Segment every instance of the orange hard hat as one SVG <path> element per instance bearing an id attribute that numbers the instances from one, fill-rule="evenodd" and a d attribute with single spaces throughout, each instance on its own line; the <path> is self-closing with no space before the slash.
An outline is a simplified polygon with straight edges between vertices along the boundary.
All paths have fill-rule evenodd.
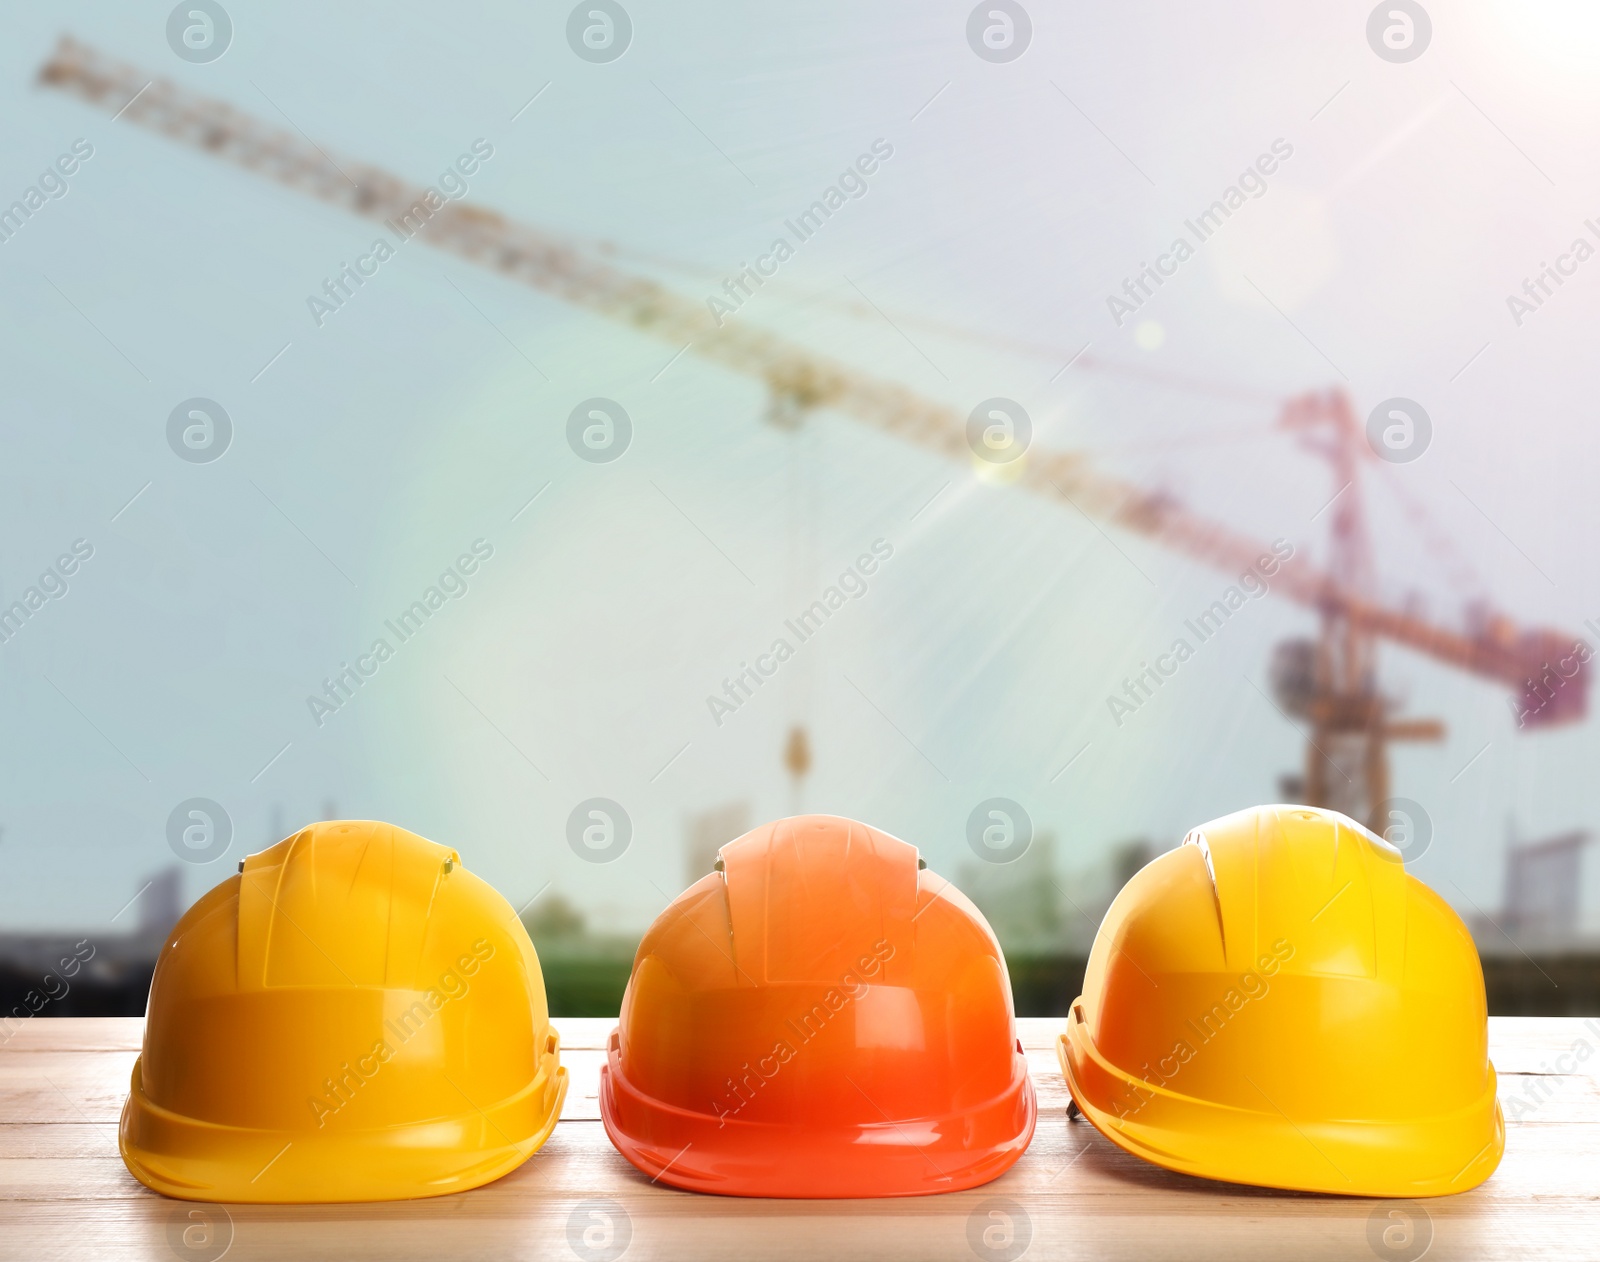
<path id="1" fill-rule="evenodd" d="M 950 883 L 925 870 L 915 847 L 863 824 L 831 816 L 804 816 L 765 825 L 724 846 L 716 870 L 676 898 L 642 940 L 601 1076 L 600 1105 L 608 1136 L 629 1162 L 661 1182 L 697 1191 L 769 1197 L 853 1197 L 912 1195 L 972 1188 L 998 1177 L 1020 1157 L 1033 1133 L 1037 1106 L 1015 1027 L 1008 974 L 998 943 L 980 912 Z"/>

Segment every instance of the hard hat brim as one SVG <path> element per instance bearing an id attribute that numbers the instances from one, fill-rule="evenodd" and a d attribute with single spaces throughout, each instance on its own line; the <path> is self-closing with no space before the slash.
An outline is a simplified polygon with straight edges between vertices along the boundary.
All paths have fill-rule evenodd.
<path id="1" fill-rule="evenodd" d="M 1248 1110 L 1198 1099 L 1123 1072 L 1101 1055 L 1089 1035 L 1080 997 L 1072 1006 L 1067 1031 L 1058 1038 L 1057 1055 L 1074 1102 L 1096 1129 L 1123 1150 L 1166 1169 L 1219 1181 L 1308 1192 L 1376 1197 L 1426 1198 L 1465 1192 L 1481 1184 L 1497 1167 L 1504 1151 L 1505 1129 L 1491 1065 L 1485 1094 L 1466 1108 L 1438 1116 L 1373 1121 L 1354 1119 L 1292 1119 L 1278 1112 Z M 1115 1108 L 1114 1101 L 1140 1101 L 1133 1110 Z"/>
<path id="2" fill-rule="evenodd" d="M 142 1086 L 141 1059 L 134 1064 L 130 1093 L 119 1126 L 119 1149 L 129 1171 L 147 1188 L 183 1200 L 269 1204 L 371 1202 L 429 1197 L 474 1189 L 512 1172 L 545 1143 L 559 1118 L 568 1087 L 567 1069 L 558 1064 L 553 1042 L 532 1082 L 515 1096 L 483 1108 L 465 1099 L 461 1115 L 387 1127 L 348 1131 L 278 1131 L 220 1125 L 181 1116 L 150 1101 Z"/>
<path id="3" fill-rule="evenodd" d="M 1035 1093 L 1019 1050 L 1014 1078 L 1003 1095 L 942 1117 L 823 1127 L 722 1118 L 669 1105 L 638 1090 L 622 1073 L 618 1035 L 613 1031 L 601 1075 L 600 1101 L 603 1124 L 612 1143 L 631 1164 L 656 1181 L 686 1190 L 733 1196 L 804 1199 L 918 1196 L 968 1189 L 993 1181 L 1013 1165 L 1031 1141 L 1037 1118 Z"/>

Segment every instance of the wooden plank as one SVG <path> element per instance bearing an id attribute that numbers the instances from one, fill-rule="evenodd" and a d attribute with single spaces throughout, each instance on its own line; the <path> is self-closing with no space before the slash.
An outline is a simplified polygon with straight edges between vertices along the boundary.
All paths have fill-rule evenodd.
<path id="1" fill-rule="evenodd" d="M 976 1256 L 967 1248 L 966 1224 L 998 1197 L 1034 1231 L 1033 1257 L 1365 1258 L 1366 1219 L 1379 1204 L 1368 1200 L 1309 1196 L 1233 1187 L 1173 1176 L 1124 1154 L 1095 1133 L 1065 1137 L 1066 1120 L 1053 1119 L 1017 1168 L 985 1190 L 898 1201 L 794 1202 L 705 1197 L 652 1186 L 619 1158 L 596 1123 L 565 1124 L 544 1151 L 503 1181 L 461 1196 L 383 1206 L 229 1207 L 237 1257 L 267 1257 L 285 1249 L 309 1258 L 432 1258 L 461 1254 L 467 1241 L 473 1257 L 566 1257 L 567 1224 L 581 1202 L 598 1197 L 616 1202 L 607 1212 L 632 1230 L 635 1257 L 913 1257 Z M 1424 1207 L 1435 1236 L 1433 1258 L 1593 1256 L 1580 1243 L 1593 1227 L 1592 1178 L 1574 1127 L 1546 1126 L 1523 1156 L 1532 1177 L 1508 1183 L 1510 1160 L 1485 1189 Z M 89 1180 L 91 1161 L 51 1170 L 30 1203 L 0 1203 L 0 1238 L 30 1246 L 25 1256 L 48 1256 L 52 1232 L 123 1227 L 126 1239 L 107 1231 L 100 1244 L 108 1256 L 151 1256 L 158 1232 L 189 1209 L 134 1188 L 102 1200 Z M 1562 1186 L 1548 1181 L 1564 1164 L 1572 1169 Z"/>
<path id="2" fill-rule="evenodd" d="M 583 1231 L 605 1226 L 589 1212 L 610 1214 L 615 1232 L 631 1233 L 626 1258 L 984 1258 L 981 1232 L 1001 1225 L 988 1214 L 997 1208 L 1031 1238 L 1027 1258 L 1369 1258 L 1368 1219 L 1394 1207 L 1371 1199 L 1312 1196 L 1230 1186 L 1172 1174 L 1123 1153 L 1082 1120 L 1069 1123 L 1053 1046 L 1060 1021 L 1027 1019 L 1018 1026 L 1041 1102 L 1040 1124 L 1030 1150 L 1004 1178 L 971 1192 L 905 1200 L 800 1202 L 698 1196 L 651 1184 L 614 1151 L 597 1119 L 596 1091 L 610 1019 L 558 1020 L 572 1084 L 562 1122 L 545 1148 L 516 1172 L 485 1188 L 455 1196 L 386 1205 L 226 1207 L 220 1230 L 232 1230 L 231 1259 L 290 1255 L 307 1259 L 586 1258 Z M 200 1258 L 181 1244 L 195 1207 L 149 1194 L 128 1175 L 117 1156 L 115 1125 L 140 1037 L 137 1020 L 30 1021 L 0 1049 L 0 1239 L 9 1258 Z M 1433 1233 L 1428 1259 L 1593 1257 L 1600 1224 L 1594 1173 L 1600 1151 L 1600 1031 L 1578 1019 L 1492 1019 L 1491 1051 L 1501 1069 L 1502 1100 L 1521 1102 L 1508 1127 L 1507 1155 L 1495 1177 L 1472 1193 L 1427 1202 L 1414 1211 L 1419 1229 Z"/>
<path id="3" fill-rule="evenodd" d="M 104 1052 L 7 1052 L 0 1055 L 0 1117 L 5 1125 L 21 1123 L 80 1122 L 116 1124 L 127 1092 L 137 1052 L 123 1050 Z"/>
<path id="4" fill-rule="evenodd" d="M 138 1051 L 142 1043 L 143 1019 L 138 1017 L 66 1018 L 36 1018 L 17 1024 L 11 1037 L 0 1043 L 0 1056 L 9 1051 Z M 1498 1067 L 1515 1068 L 1507 1058 L 1567 1051 L 1578 1040 L 1586 1038 L 1600 1052 L 1600 1018 L 1490 1017 L 1488 1023 L 1491 1055 Z M 562 1037 L 563 1048 L 602 1050 L 617 1021 L 613 1018 L 556 1018 L 554 1022 Z M 1027 1049 L 1052 1051 L 1065 1022 L 1061 1018 L 1019 1018 L 1018 1034 Z M 1586 1072 L 1594 1073 L 1592 1060 Z"/>
<path id="5" fill-rule="evenodd" d="M 13 1050 L 54 1051 L 80 1051 L 139 1050 L 142 1043 L 144 1021 L 142 1017 L 115 1017 L 93 1018 L 71 1017 L 47 1018 L 36 1017 L 17 1023 L 0 1044 L 0 1054 Z"/>

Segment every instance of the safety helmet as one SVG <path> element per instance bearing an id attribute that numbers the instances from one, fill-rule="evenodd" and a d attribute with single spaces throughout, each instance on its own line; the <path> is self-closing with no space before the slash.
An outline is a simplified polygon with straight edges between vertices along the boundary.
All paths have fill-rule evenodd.
<path id="1" fill-rule="evenodd" d="M 655 1180 L 696 1191 L 768 1197 L 857 1197 L 911 1195 L 969 1188 L 994 1179 L 1014 1163 L 1029 1143 L 1036 1119 L 1035 1097 L 1016 1035 L 1006 966 L 992 931 L 976 908 L 948 882 L 923 869 L 916 847 L 863 824 L 832 816 L 803 816 L 765 825 L 722 847 L 715 871 L 691 886 L 660 915 L 641 942 L 601 1075 L 600 1106 L 606 1131 L 623 1156 Z"/>
<path id="2" fill-rule="evenodd" d="M 1131 878 L 1107 911 L 1091 951 L 1082 996 L 1073 1004 L 1057 1053 L 1074 1101 L 1099 1130 L 1123 1149 L 1166 1168 L 1219 1180 L 1314 1192 L 1424 1198 L 1469 1190 L 1493 1173 L 1504 1149 L 1504 1125 L 1488 1054 L 1485 995 L 1480 962 L 1468 930 L 1446 902 L 1406 871 L 1397 850 L 1352 820 L 1333 811 L 1281 804 L 1250 809 L 1202 825 Z"/>
<path id="3" fill-rule="evenodd" d="M 192 1200 L 267 1203 L 373 1201 L 430 1196 L 478 1187 L 513 1170 L 544 1142 L 555 1124 L 567 1087 L 537 957 L 525 930 L 504 898 L 462 866 L 455 851 L 390 824 L 348 820 L 317 824 L 243 861 L 241 871 L 204 895 L 178 922 L 159 954 L 150 993 L 144 1039 L 121 1120 L 119 1149 L 133 1176 L 162 1194 Z"/>

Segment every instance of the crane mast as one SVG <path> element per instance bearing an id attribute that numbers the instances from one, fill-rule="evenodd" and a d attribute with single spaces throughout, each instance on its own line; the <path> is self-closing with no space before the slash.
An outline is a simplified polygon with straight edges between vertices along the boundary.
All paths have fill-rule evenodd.
<path id="1" fill-rule="evenodd" d="M 1394 740 L 1440 740 L 1445 732 L 1438 720 L 1391 720 L 1396 703 L 1380 690 L 1377 671 L 1377 635 L 1372 628 L 1350 617 L 1345 606 L 1330 600 L 1319 609 L 1319 635 L 1316 641 L 1292 640 L 1278 646 L 1274 664 L 1274 682 L 1280 705 L 1309 724 L 1304 771 L 1300 777 L 1286 777 L 1289 796 L 1337 809 L 1383 834 L 1388 824 L 1389 783 L 1387 745 Z M 1302 396 L 1287 403 L 1279 424 L 1327 462 L 1333 477 L 1333 491 L 1324 511 L 1329 513 L 1328 571 L 1339 587 L 1374 601 L 1377 586 L 1376 569 L 1363 498 L 1362 468 L 1374 458 L 1346 393 L 1336 390 Z"/>

